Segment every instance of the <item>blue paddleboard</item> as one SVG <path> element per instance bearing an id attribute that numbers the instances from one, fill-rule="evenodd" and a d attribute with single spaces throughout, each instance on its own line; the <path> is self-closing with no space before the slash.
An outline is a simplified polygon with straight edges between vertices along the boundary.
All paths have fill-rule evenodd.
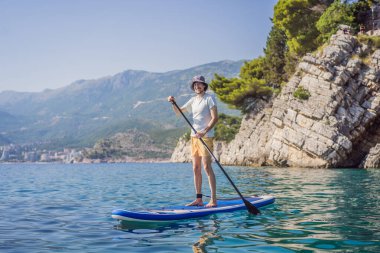
<path id="1" fill-rule="evenodd" d="M 241 198 L 237 198 L 233 199 L 223 199 L 217 200 L 217 207 L 207 208 L 204 206 L 200 207 L 196 206 L 174 206 L 166 207 L 158 209 L 138 210 L 127 210 L 117 209 L 112 212 L 112 218 L 120 220 L 130 221 L 149 222 L 153 222 L 168 221 L 195 218 L 204 216 L 216 213 L 227 212 L 246 209 L 246 207 Z M 275 199 L 273 196 L 265 195 L 267 196 L 253 196 L 244 198 L 258 208 L 274 203 Z"/>

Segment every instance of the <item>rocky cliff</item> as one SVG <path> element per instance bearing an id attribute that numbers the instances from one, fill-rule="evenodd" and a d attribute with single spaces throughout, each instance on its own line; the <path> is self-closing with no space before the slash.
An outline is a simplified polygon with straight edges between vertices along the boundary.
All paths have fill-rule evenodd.
<path id="1" fill-rule="evenodd" d="M 317 53 L 304 56 L 297 68 L 296 72 L 278 96 L 267 102 L 262 101 L 253 112 L 245 116 L 240 129 L 234 140 L 227 144 L 218 144 L 215 151 L 223 164 L 238 165 L 265 165 L 303 167 L 372 167 L 377 164 L 376 157 L 376 144 L 380 142 L 380 128 L 377 127 L 380 122 L 380 49 L 374 50 L 368 46 L 360 43 L 356 37 L 341 30 L 332 36 L 328 45 L 321 49 Z M 172 156 L 172 161 L 184 162 L 190 159 L 185 147 L 189 145 L 183 140 L 178 143 L 176 150 Z M 295 92 L 301 88 L 309 92 L 310 96 L 305 100 L 294 97 Z M 366 162 L 367 157 L 373 160 Z"/>
<path id="2" fill-rule="evenodd" d="M 166 145 L 157 143 L 146 133 L 136 129 L 132 129 L 125 132 L 116 134 L 109 138 L 105 138 L 98 141 L 93 148 L 87 148 L 82 151 L 84 162 L 126 162 L 149 161 L 167 161 L 171 151 L 171 148 Z"/>

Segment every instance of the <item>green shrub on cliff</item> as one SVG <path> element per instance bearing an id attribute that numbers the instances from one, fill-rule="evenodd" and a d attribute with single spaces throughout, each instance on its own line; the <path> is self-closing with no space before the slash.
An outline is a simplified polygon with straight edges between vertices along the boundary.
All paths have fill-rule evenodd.
<path id="1" fill-rule="evenodd" d="M 241 123 L 241 119 L 240 117 L 225 115 L 227 114 L 220 114 L 219 116 L 219 120 L 216 126 L 215 127 L 215 138 L 216 140 L 229 142 L 234 139 L 235 136 L 238 132 L 240 128 Z"/>
<path id="2" fill-rule="evenodd" d="M 219 120 L 218 121 L 214 128 L 215 130 L 215 140 L 218 141 L 224 141 L 229 142 L 234 139 L 235 136 L 238 132 L 240 128 L 241 122 L 242 119 L 240 117 L 227 115 L 223 113 L 222 113 L 218 115 Z M 183 140 L 189 141 L 191 136 L 191 131 L 189 130 L 181 137 L 185 139 Z"/>
<path id="3" fill-rule="evenodd" d="M 380 48 L 380 38 L 379 36 L 359 35 L 358 37 L 358 41 L 363 44 L 365 44 L 368 48 L 365 50 L 364 50 L 358 55 L 364 64 L 368 65 L 371 64 L 371 56 L 374 51 Z"/>
<path id="4" fill-rule="evenodd" d="M 189 130 L 184 134 L 183 133 L 182 138 L 187 141 L 189 141 L 191 136 L 191 130 Z"/>
<path id="5" fill-rule="evenodd" d="M 302 100 L 307 100 L 311 95 L 309 91 L 303 87 L 301 86 L 299 86 L 295 91 L 293 94 L 294 97 L 299 99 Z"/>
<path id="6" fill-rule="evenodd" d="M 378 36 L 361 35 L 359 36 L 358 37 L 358 41 L 369 46 L 372 49 L 379 49 L 380 47 L 380 37 Z"/>

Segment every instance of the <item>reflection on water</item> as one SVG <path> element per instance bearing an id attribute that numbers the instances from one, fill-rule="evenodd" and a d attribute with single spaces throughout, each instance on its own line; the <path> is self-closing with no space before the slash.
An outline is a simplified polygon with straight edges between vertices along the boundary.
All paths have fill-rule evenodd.
<path id="1" fill-rule="evenodd" d="M 119 224 L 115 226 L 115 229 L 120 230 L 126 233 L 123 237 L 125 239 L 130 239 L 128 240 L 136 239 L 140 235 L 144 235 L 141 237 L 152 239 L 152 238 L 156 239 L 166 237 L 170 231 L 175 231 L 177 234 L 182 233 L 194 233 L 194 230 L 201 234 L 199 240 L 195 242 L 192 246 L 193 252 L 207 252 L 206 247 L 214 244 L 214 240 L 221 240 L 223 239 L 218 233 L 221 221 L 214 214 L 205 219 L 193 219 L 185 221 L 157 222 L 158 223 L 150 222 L 143 222 L 123 221 L 119 222 Z M 136 241 L 135 242 L 140 244 L 140 242 Z"/>
<path id="2" fill-rule="evenodd" d="M 379 210 L 380 170 L 263 168 L 225 167 L 228 173 L 244 195 L 261 194 L 270 194 L 276 197 L 275 204 L 262 209 L 262 215 L 254 216 L 245 211 L 217 214 L 200 218 L 167 223 L 121 223 L 110 218 L 111 210 L 121 208 L 130 209 L 151 208 L 188 203 L 193 197 L 193 186 L 191 164 L 111 164 L 89 165 L 60 165 L 56 164 L 36 165 L 19 164 L 15 165 L 0 164 L 0 252 L 119 252 L 301 252 L 322 252 L 328 250 L 343 252 L 380 252 L 380 214 Z M 220 171 L 215 167 L 219 197 L 236 197 L 236 193 Z M 205 183 L 203 192 L 207 194 L 208 188 Z"/>
<path id="3" fill-rule="evenodd" d="M 198 226 L 202 234 L 200 238 L 197 242 L 193 244 L 192 248 L 194 253 L 202 253 L 207 252 L 206 247 L 214 244 L 214 240 L 221 240 L 223 239 L 221 235 L 219 235 L 220 221 L 216 219 L 213 219 L 216 217 L 212 217 L 211 220 L 210 224 L 204 224 L 204 223 L 200 221 Z"/>
<path id="4" fill-rule="evenodd" d="M 135 243 L 141 245 L 141 241 L 136 241 L 135 239 L 140 237 L 144 239 L 147 243 L 152 244 L 152 241 L 165 238 L 165 237 L 169 238 L 170 233 L 174 231 L 177 235 L 180 234 L 184 235 L 187 233 L 192 234 L 195 232 L 201 236 L 192 246 L 193 252 L 207 252 L 206 248 L 214 244 L 214 240 L 223 240 L 222 236 L 218 234 L 221 221 L 216 215 L 211 215 L 206 218 L 200 219 L 191 219 L 184 221 L 156 222 L 158 223 L 150 222 L 144 222 L 122 221 L 113 228 L 125 232 L 123 239 L 131 240 L 135 240 Z"/>

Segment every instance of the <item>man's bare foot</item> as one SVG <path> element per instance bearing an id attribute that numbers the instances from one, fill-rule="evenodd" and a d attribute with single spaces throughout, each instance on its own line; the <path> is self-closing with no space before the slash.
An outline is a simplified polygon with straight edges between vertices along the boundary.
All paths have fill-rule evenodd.
<path id="1" fill-rule="evenodd" d="M 185 205 L 187 206 L 203 206 L 204 205 L 202 199 L 197 199 L 192 202 L 188 204 Z"/>
<path id="2" fill-rule="evenodd" d="M 204 207 L 208 208 L 217 207 L 217 202 L 213 200 L 209 200 L 211 201 Z"/>

